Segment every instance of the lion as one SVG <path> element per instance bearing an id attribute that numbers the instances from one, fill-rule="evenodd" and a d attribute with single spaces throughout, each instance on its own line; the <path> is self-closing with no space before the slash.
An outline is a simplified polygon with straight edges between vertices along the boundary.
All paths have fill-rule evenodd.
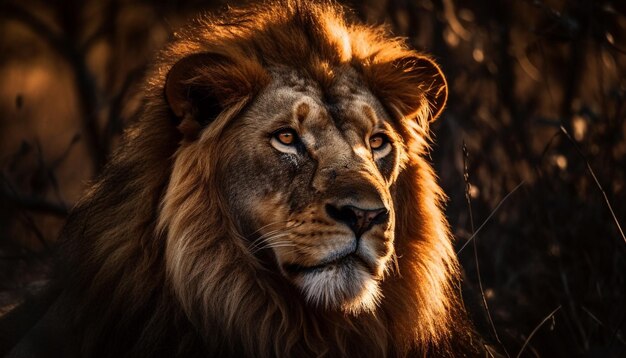
<path id="1" fill-rule="evenodd" d="M 367 26 L 351 19 L 340 5 L 323 1 L 276 0 L 201 17 L 176 34 L 171 44 L 161 52 L 147 77 L 141 118 L 125 132 L 123 145 L 117 150 L 95 184 L 73 210 L 62 233 L 60 268 L 50 308 L 10 354 L 14 356 L 151 357 L 336 357 L 473 356 L 483 349 L 463 309 L 459 291 L 459 267 L 442 207 L 445 197 L 426 158 L 431 140 L 429 126 L 441 114 L 447 99 L 447 81 L 433 59 L 412 49 L 382 26 Z"/>

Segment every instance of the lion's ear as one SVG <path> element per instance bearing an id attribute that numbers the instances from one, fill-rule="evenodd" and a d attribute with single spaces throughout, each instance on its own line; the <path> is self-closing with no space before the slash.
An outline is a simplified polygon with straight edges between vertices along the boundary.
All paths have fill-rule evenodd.
<path id="1" fill-rule="evenodd" d="M 400 111 L 403 116 L 412 117 L 419 115 L 428 117 L 428 122 L 432 122 L 439 117 L 445 106 L 448 94 L 447 82 L 439 66 L 430 58 L 416 54 L 399 58 L 391 61 L 372 64 L 370 70 L 370 76 L 376 91 L 383 101 L 392 105 Z"/>
<path id="2" fill-rule="evenodd" d="M 168 73 L 165 85 L 165 96 L 168 104 L 179 122 L 178 129 L 188 138 L 195 138 L 201 129 L 212 121 L 227 108 L 241 101 L 251 97 L 257 89 L 264 85 L 266 81 L 266 74 L 259 64 L 249 59 L 245 59 L 238 61 L 219 54 L 211 53 L 200 53 L 188 56 L 175 63 Z"/>

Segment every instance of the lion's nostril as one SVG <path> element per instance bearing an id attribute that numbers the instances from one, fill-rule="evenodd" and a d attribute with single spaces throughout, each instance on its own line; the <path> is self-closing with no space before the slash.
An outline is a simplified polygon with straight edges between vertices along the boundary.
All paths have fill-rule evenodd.
<path id="1" fill-rule="evenodd" d="M 389 216 L 389 212 L 386 208 L 382 208 L 370 210 L 361 209 L 350 205 L 346 205 L 339 207 L 329 204 L 327 204 L 325 208 L 328 215 L 335 220 L 349 226 L 351 230 L 355 233 L 356 237 L 359 237 L 375 225 L 387 222 Z"/>
<path id="2" fill-rule="evenodd" d="M 357 214 L 352 210 L 349 209 L 349 206 L 345 206 L 338 208 L 330 204 L 326 204 L 326 211 L 329 216 L 335 220 L 341 222 L 348 224 L 351 227 L 357 224 L 358 218 Z"/>
<path id="3" fill-rule="evenodd" d="M 389 210 L 385 209 L 386 208 L 382 208 L 380 209 L 369 211 L 371 212 L 367 215 L 371 215 L 370 217 L 370 221 L 372 226 L 378 224 L 386 223 L 389 218 Z"/>

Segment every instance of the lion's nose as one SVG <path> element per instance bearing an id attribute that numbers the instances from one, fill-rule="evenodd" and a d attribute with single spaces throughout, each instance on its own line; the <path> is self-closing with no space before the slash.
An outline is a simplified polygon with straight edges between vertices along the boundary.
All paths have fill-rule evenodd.
<path id="1" fill-rule="evenodd" d="M 371 229 L 374 225 L 386 223 L 389 217 L 389 212 L 386 208 L 370 209 L 363 209 L 350 205 L 346 205 L 339 207 L 329 204 L 327 204 L 325 208 L 328 215 L 335 220 L 348 225 L 358 238 L 364 233 Z"/>

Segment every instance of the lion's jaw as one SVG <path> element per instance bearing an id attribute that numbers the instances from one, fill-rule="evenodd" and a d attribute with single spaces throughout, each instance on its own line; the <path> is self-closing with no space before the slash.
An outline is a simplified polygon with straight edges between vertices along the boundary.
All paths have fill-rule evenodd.
<path id="1" fill-rule="evenodd" d="M 278 247 L 273 249 L 277 259 L 281 264 L 283 275 L 301 289 L 308 303 L 328 309 L 339 309 L 344 312 L 355 314 L 365 311 L 370 311 L 375 309 L 381 297 L 379 284 L 388 266 L 391 250 L 387 250 L 385 256 L 378 256 L 371 247 L 374 240 L 386 240 L 385 236 L 370 239 L 362 238 L 358 240 L 352 236 L 336 237 L 330 236 L 324 239 L 333 243 L 325 256 L 317 261 L 318 263 L 312 266 L 304 266 L 297 264 L 286 264 L 282 262 L 290 262 L 286 257 L 294 256 L 290 251 L 289 247 Z"/>

